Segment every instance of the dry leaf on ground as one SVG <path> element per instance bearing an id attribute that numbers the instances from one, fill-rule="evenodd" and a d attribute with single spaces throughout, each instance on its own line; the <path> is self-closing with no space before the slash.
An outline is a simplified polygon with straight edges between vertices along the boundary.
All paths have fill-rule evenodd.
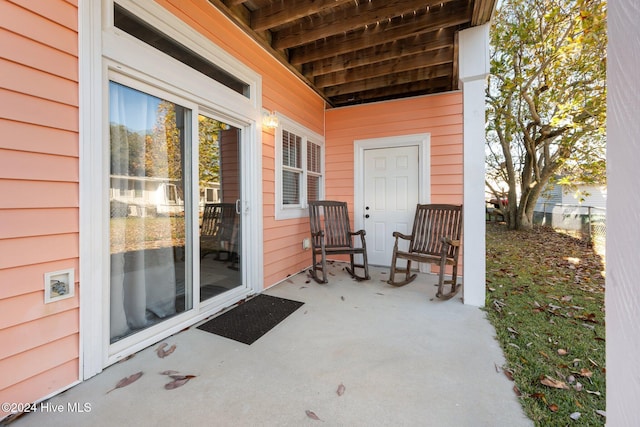
<path id="1" fill-rule="evenodd" d="M 139 372 L 134 374 L 127 377 L 123 378 L 117 383 L 115 387 L 107 392 L 108 393 L 116 389 L 121 388 L 127 386 L 136 381 L 143 375 L 143 372 Z"/>
<path id="2" fill-rule="evenodd" d="M 541 379 L 541 383 L 549 387 L 560 389 L 569 389 L 568 385 L 564 382 L 545 375 L 543 379 Z"/>
<path id="3" fill-rule="evenodd" d="M 174 380 L 164 385 L 164 389 L 170 390 L 178 388 L 184 385 L 191 379 L 197 377 L 194 375 L 170 375 L 170 377 Z"/>
<path id="4" fill-rule="evenodd" d="M 171 346 L 168 350 L 164 350 L 164 349 L 167 345 L 168 344 L 164 343 L 156 350 L 158 358 L 164 358 L 174 352 L 176 348 L 175 344 Z"/>
<path id="5" fill-rule="evenodd" d="M 305 412 L 308 418 L 315 420 L 321 421 L 321 420 L 313 411 L 307 410 Z"/>
<path id="6" fill-rule="evenodd" d="M 585 368 L 582 368 L 580 371 L 580 375 L 584 377 L 590 378 L 593 374 L 591 371 Z"/>

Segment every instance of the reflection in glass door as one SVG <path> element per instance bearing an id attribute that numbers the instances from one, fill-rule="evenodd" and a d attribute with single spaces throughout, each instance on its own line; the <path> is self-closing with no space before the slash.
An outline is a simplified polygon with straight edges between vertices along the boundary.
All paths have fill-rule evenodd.
<path id="1" fill-rule="evenodd" d="M 110 340 L 112 344 L 182 313 L 192 310 L 201 302 L 242 285 L 240 235 L 241 231 L 240 214 L 240 142 L 242 134 L 239 128 L 207 116 L 197 115 L 196 106 L 189 108 L 112 81 L 109 85 L 110 171 L 109 205 L 110 209 Z M 199 229 L 200 253 L 194 253 L 197 246 L 191 237 L 193 228 Z M 200 283 L 194 283 L 194 268 L 199 270 Z M 191 179 L 193 167 L 197 168 L 197 181 Z"/>
<path id="2" fill-rule="evenodd" d="M 111 81 L 109 85 L 110 169 L 110 342 L 112 343 L 191 308 L 193 299 L 189 288 L 186 284 L 185 255 L 184 249 L 189 240 L 186 236 L 185 211 L 185 181 L 187 162 L 185 149 L 189 132 L 191 111 L 181 106 Z"/>
<path id="3" fill-rule="evenodd" d="M 240 129 L 206 116 L 198 115 L 199 133 L 199 165 L 200 209 L 200 298 L 201 302 L 241 285 L 240 226 L 241 216 L 239 211 L 240 197 Z"/>

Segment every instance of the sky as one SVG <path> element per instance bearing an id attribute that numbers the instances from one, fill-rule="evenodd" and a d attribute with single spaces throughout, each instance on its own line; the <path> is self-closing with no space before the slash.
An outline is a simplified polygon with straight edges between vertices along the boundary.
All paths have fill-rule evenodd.
<path id="1" fill-rule="evenodd" d="M 112 81 L 109 84 L 109 97 L 110 101 L 109 114 L 109 119 L 110 123 L 114 123 L 123 124 L 130 129 L 134 131 L 142 131 L 152 129 L 156 122 L 158 104 L 163 100 Z"/>

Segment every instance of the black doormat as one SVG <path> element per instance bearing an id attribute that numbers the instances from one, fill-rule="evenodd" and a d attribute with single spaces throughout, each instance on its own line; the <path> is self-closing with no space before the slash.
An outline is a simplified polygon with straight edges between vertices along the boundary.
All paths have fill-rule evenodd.
<path id="1" fill-rule="evenodd" d="M 219 316 L 199 326 L 199 329 L 250 345 L 304 304 L 300 302 L 261 294 Z"/>

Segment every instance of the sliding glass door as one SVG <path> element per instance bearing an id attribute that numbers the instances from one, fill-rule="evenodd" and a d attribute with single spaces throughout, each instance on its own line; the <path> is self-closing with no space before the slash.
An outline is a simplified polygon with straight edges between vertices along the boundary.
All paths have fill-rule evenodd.
<path id="1" fill-rule="evenodd" d="M 109 145 L 110 159 L 109 190 L 110 308 L 110 340 L 112 344 L 199 307 L 201 303 L 242 285 L 241 217 L 240 212 L 241 188 L 240 159 L 242 130 L 208 115 L 200 114 L 198 104 L 174 102 L 115 81 L 109 81 Z"/>
<path id="2" fill-rule="evenodd" d="M 199 176 L 200 212 L 199 216 L 200 264 L 200 301 L 205 301 L 222 293 L 241 285 L 241 231 L 240 198 L 241 180 L 240 146 L 241 133 L 240 129 L 205 115 L 198 115 L 199 135 Z"/>

